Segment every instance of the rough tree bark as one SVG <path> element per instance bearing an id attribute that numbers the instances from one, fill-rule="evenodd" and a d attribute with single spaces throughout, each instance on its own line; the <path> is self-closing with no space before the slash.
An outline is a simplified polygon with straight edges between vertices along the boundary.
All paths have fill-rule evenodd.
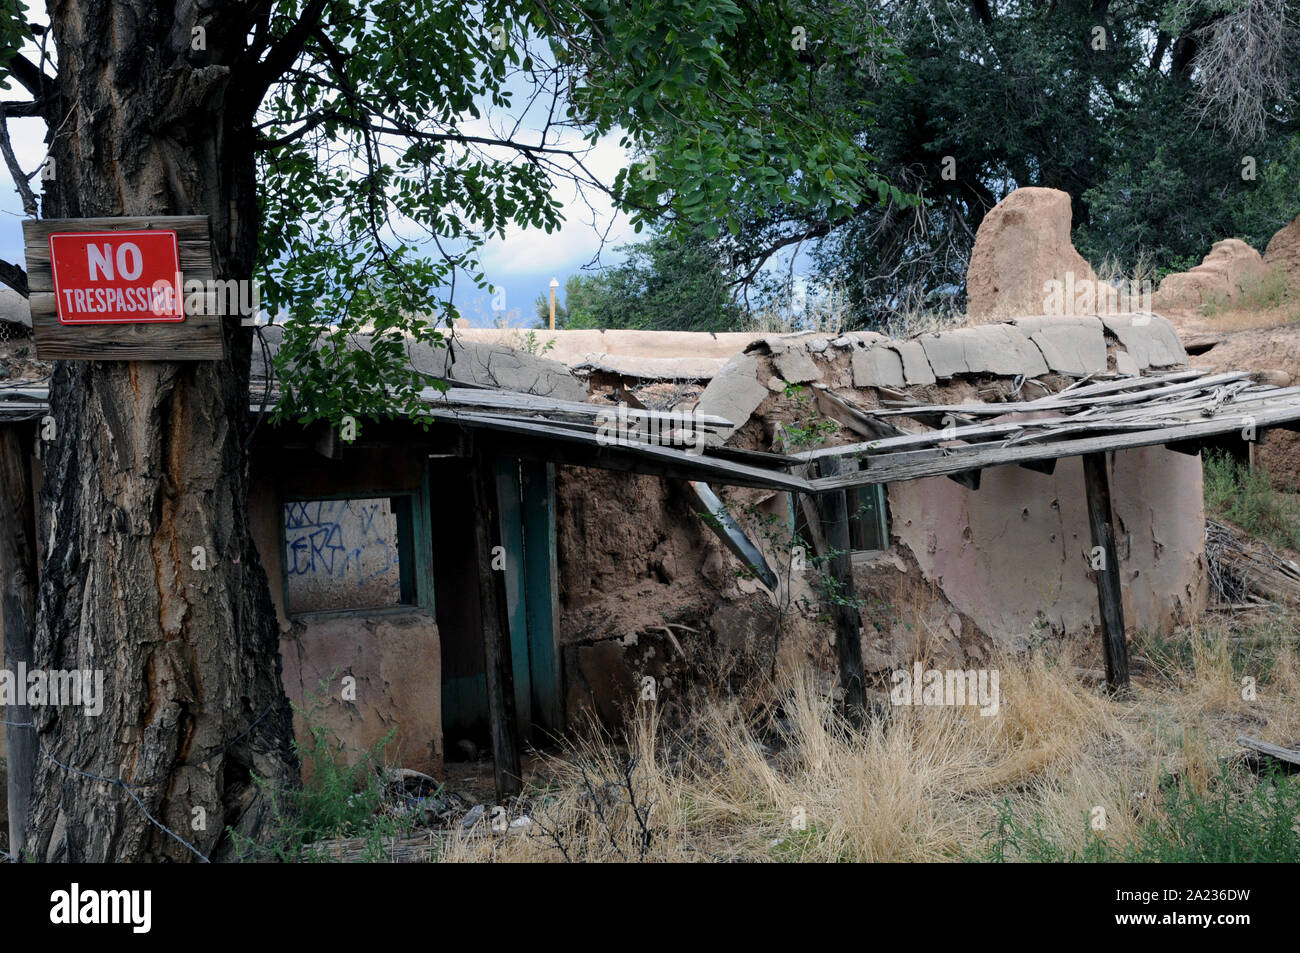
<path id="1" fill-rule="evenodd" d="M 37 710 L 38 740 L 51 757 L 39 756 L 28 826 L 28 848 L 46 861 L 193 861 L 195 853 L 149 820 L 127 791 L 57 766 L 54 758 L 85 773 L 125 781 L 152 816 L 207 856 L 232 854 L 226 826 L 254 839 L 266 830 L 270 805 L 252 776 L 274 785 L 296 783 L 290 710 L 281 685 L 278 634 L 268 583 L 250 535 L 247 512 L 248 377 L 251 339 L 236 319 L 227 319 L 225 362 L 167 363 L 59 362 L 50 388 L 55 437 L 44 445 L 45 474 L 40 501 L 43 552 L 34 651 L 36 665 L 51 669 L 103 669 L 106 704 L 98 719 L 68 707 Z M 241 85 L 256 80 L 257 69 L 246 62 L 245 41 L 253 16 L 265 16 L 266 3 L 63 0 L 50 5 L 59 74 L 46 98 L 56 179 L 45 188 L 44 217 L 204 213 L 210 217 L 217 277 L 248 279 L 254 265 L 259 218 L 250 124 L 257 97 Z M 196 546 L 206 548 L 207 571 L 191 568 Z M 204 50 L 192 49 L 195 25 L 204 27 Z"/>

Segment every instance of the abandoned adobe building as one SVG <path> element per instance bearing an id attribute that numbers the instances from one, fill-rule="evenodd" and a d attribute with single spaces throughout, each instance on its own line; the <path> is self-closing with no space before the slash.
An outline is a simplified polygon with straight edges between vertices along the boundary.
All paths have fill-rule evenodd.
<path id="1" fill-rule="evenodd" d="M 876 334 L 755 336 L 732 358 L 699 357 L 683 379 L 661 360 L 609 354 L 575 374 L 559 363 L 497 345 L 460 340 L 450 351 L 412 347 L 414 366 L 452 382 L 448 395 L 428 394 L 436 424 L 427 431 L 407 421 L 366 422 L 354 444 L 325 429 L 262 425 L 253 446 L 251 517 L 281 623 L 285 688 L 352 750 L 371 748 L 395 730 L 390 758 L 434 775 L 468 742 L 483 747 L 489 731 L 468 445 L 492 446 L 518 729 L 538 743 L 591 716 L 614 723 L 649 675 L 667 701 L 711 652 L 774 652 L 779 628 L 784 651 L 829 668 L 835 629 L 819 602 L 817 558 L 830 549 L 812 493 L 829 484 L 847 487 L 853 587 L 861 599 L 862 662 L 869 678 L 919 657 L 963 663 L 1041 635 L 1095 632 L 1100 620 L 1079 454 L 1099 442 L 1110 451 L 1110 484 L 1125 622 L 1132 629 L 1166 629 L 1197 614 L 1207 597 L 1200 459 L 1178 440 L 1237 440 L 1246 413 L 1262 428 L 1300 417 L 1294 389 L 1255 384 L 1247 374 L 1209 375 L 1188 369 L 1176 333 L 1156 314 L 1104 317 L 1026 318 L 895 341 Z M 703 455 L 670 446 L 599 446 L 591 431 L 597 408 L 620 401 L 696 411 L 708 436 Z M 41 386 L 12 386 L 0 406 L 6 426 L 31 428 L 33 479 L 40 480 L 38 425 L 45 399 Z M 811 550 L 806 566 L 791 565 L 792 530 Z M 697 515 L 716 506 L 712 485 L 734 519 L 725 522 Z M 261 396 L 263 367 L 257 366 L 251 392 Z"/>
<path id="2" fill-rule="evenodd" d="M 720 658 L 814 664 L 832 677 L 841 648 L 861 638 L 856 664 L 869 682 L 916 658 L 963 665 L 1052 636 L 1168 629 L 1199 614 L 1207 598 L 1200 449 L 1210 444 L 1241 454 L 1251 439 L 1300 420 L 1300 391 L 1245 372 L 1194 370 L 1174 328 L 1156 313 L 1024 317 L 897 340 L 869 332 L 783 335 L 640 332 L 542 332 L 543 356 L 501 343 L 502 332 L 460 331 L 450 350 L 411 346 L 411 365 L 452 387 L 426 394 L 431 427 L 404 420 L 364 421 L 354 442 L 327 428 L 261 425 L 252 446 L 250 516 L 279 617 L 285 690 L 349 751 L 366 750 L 394 732 L 388 758 L 437 777 L 445 761 L 492 744 L 482 578 L 501 570 L 515 722 L 521 737 L 539 744 L 592 718 L 614 725 L 649 677 L 664 705 Z M 48 399 L 42 368 L 17 355 L 0 387 L 0 426 L 22 432 L 35 486 L 41 473 L 39 427 Z M 609 444 L 598 436 L 600 417 L 622 403 L 647 420 L 689 412 L 697 429 L 654 443 Z M 851 618 L 822 595 L 828 574 L 853 590 Z M 502 560 L 484 573 L 477 533 L 490 523 Z M 250 389 L 250 413 L 260 413 L 268 372 L 258 357 Z M 491 460 L 491 504 L 479 507 L 478 457 Z M 1098 531 L 1107 572 L 1097 570 Z M 274 351 L 279 330 L 261 332 Z M 1093 506 L 1099 480 L 1105 507 Z"/>

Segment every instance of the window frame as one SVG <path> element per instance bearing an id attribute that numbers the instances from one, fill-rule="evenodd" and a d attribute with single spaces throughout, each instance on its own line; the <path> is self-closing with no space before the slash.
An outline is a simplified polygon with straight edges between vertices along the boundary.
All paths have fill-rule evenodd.
<path id="1" fill-rule="evenodd" d="M 428 486 L 427 470 L 423 490 L 380 488 L 328 494 L 283 493 L 278 502 L 278 530 L 282 597 L 285 615 L 288 619 L 307 621 L 335 618 L 408 615 L 412 613 L 430 614 L 433 610 L 433 588 L 430 547 L 432 544 L 426 503 Z M 410 502 L 410 581 L 414 591 L 414 601 L 390 606 L 295 611 L 290 598 L 287 541 L 284 508 L 293 503 L 383 499 L 407 498 Z M 405 554 L 399 535 L 397 547 L 400 559 Z M 429 541 L 428 546 L 420 546 L 418 540 Z"/>

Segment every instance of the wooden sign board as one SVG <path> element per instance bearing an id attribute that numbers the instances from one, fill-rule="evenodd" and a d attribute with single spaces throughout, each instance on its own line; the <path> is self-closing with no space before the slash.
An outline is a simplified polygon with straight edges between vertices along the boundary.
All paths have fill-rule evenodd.
<path id="1" fill-rule="evenodd" d="M 34 343 L 39 360 L 127 360 L 150 361 L 221 360 L 225 358 L 220 314 L 191 313 L 185 306 L 184 284 L 193 280 L 207 283 L 214 279 L 208 220 L 204 215 L 29 220 L 23 223 Z"/>

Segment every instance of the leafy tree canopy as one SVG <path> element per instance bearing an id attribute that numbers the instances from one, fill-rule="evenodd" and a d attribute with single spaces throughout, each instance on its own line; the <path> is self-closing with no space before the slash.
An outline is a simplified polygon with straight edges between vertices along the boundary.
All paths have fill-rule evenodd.
<path id="1" fill-rule="evenodd" d="M 281 36 L 309 25 L 304 45 L 264 101 L 258 130 L 265 229 L 262 258 L 269 308 L 289 315 L 280 362 L 288 369 L 281 412 L 306 420 L 419 409 L 418 391 L 429 382 L 408 367 L 403 355 L 407 339 L 437 342 L 449 317 L 457 279 L 485 285 L 475 255 L 482 242 L 514 223 L 552 231 L 562 221 L 553 186 L 562 179 L 608 194 L 641 226 L 657 222 L 667 235 L 738 233 L 737 209 L 788 204 L 819 216 L 839 217 L 883 200 L 906 200 L 882 175 L 861 139 L 869 103 L 840 93 L 854 76 L 884 75 L 898 64 L 889 40 L 859 4 L 827 0 L 636 0 L 565 2 L 490 0 L 473 8 L 428 0 L 300 0 L 278 6 L 266 29 Z M 613 130 L 641 160 L 606 183 L 584 163 L 585 149 Z M 374 334 L 369 350 L 347 346 L 361 329 Z"/>

